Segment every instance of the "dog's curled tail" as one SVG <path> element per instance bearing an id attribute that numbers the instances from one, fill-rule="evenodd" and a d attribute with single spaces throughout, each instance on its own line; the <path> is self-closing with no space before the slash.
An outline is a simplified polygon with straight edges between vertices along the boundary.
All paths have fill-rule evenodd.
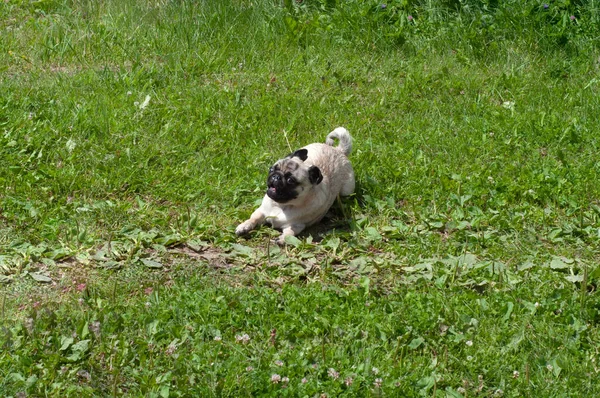
<path id="1" fill-rule="evenodd" d="M 347 156 L 351 153 L 352 149 L 352 137 L 346 129 L 342 127 L 338 127 L 328 134 L 326 140 L 326 145 L 334 146 L 334 139 L 337 139 L 339 142 L 338 149 Z"/>

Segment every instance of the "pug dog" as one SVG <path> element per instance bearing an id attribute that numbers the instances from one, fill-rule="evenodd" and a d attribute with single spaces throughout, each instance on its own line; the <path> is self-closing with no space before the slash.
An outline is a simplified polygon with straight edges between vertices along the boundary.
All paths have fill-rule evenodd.
<path id="1" fill-rule="evenodd" d="M 259 208 L 253 212 L 249 219 L 240 224 L 235 231 L 238 236 L 247 234 L 261 224 L 268 223 L 274 228 L 283 231 L 276 243 L 284 245 L 286 235 L 295 236 L 307 227 L 320 221 L 324 216 L 338 196 L 347 196 L 353 193 L 355 188 L 355 178 L 353 169 L 348 157 L 352 149 L 352 137 L 344 127 L 338 127 L 327 135 L 325 144 L 321 143 L 310 144 L 277 161 L 269 170 L 267 181 L 267 190 Z M 334 147 L 335 139 L 339 140 L 338 145 Z"/>

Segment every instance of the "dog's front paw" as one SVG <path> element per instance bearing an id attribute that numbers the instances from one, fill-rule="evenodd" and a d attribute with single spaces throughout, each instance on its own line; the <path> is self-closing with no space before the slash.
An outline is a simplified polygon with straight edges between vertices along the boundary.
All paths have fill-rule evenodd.
<path id="1" fill-rule="evenodd" d="M 250 231 L 254 229 L 253 225 L 250 221 L 246 221 L 237 226 L 237 227 L 235 231 L 236 235 L 240 236 L 247 235 Z"/>
<path id="2" fill-rule="evenodd" d="M 285 236 L 282 235 L 273 241 L 279 246 L 282 247 L 286 245 Z"/>

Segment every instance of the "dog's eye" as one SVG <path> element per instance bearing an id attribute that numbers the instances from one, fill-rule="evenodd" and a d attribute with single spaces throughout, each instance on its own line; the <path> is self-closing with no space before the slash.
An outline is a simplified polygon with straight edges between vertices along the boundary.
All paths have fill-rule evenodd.
<path id="1" fill-rule="evenodd" d="M 287 179 L 287 183 L 290 184 L 294 184 L 295 182 L 294 178 L 290 177 L 288 178 Z"/>
<path id="2" fill-rule="evenodd" d="M 275 168 L 271 167 L 270 166 L 269 173 L 273 173 L 274 169 Z"/>

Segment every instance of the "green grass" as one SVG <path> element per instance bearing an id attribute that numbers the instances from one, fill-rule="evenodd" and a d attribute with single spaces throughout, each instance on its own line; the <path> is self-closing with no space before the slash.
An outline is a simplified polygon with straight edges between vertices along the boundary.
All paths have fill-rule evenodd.
<path id="1" fill-rule="evenodd" d="M 324 270 L 306 284 L 278 283 L 273 271 L 219 275 L 202 267 L 195 272 L 176 266 L 167 275 L 138 275 L 143 285 L 132 285 L 117 276 L 90 286 L 58 305 L 49 303 L 28 312 L 30 322 L 10 327 L 4 332 L 11 349 L 1 357 L 7 373 L 3 388 L 29 391 L 35 395 L 116 395 L 150 396 L 169 392 L 176 396 L 250 396 L 271 395 L 312 396 L 320 394 L 360 396 L 377 395 L 406 396 L 431 395 L 435 390 L 458 397 L 457 389 L 464 388 L 468 396 L 480 389 L 485 396 L 498 395 L 501 389 L 509 396 L 553 396 L 577 393 L 591 397 L 598 393 L 593 358 L 589 356 L 598 341 L 598 329 L 581 321 L 591 314 L 581 313 L 580 296 L 567 286 L 558 288 L 542 281 L 548 274 L 530 275 L 535 283 L 488 287 L 481 293 L 456 283 L 381 286 L 363 283 L 363 287 L 345 288 Z M 273 374 L 290 379 L 287 386 L 270 382 Z M 379 377 L 383 380 L 380 389 L 374 384 Z M 250 338 L 246 344 L 240 338 L 246 334 Z M 331 368 L 340 375 L 327 374 Z M 534 303 L 524 298 L 541 300 Z"/>
<path id="2" fill-rule="evenodd" d="M 393 1 L 382 4 L 362 1 L 293 1 L 101 2 L 50 0 L 0 3 L 0 249 L 1 315 L 0 392 L 7 396 L 245 396 L 370 396 L 495 396 L 597 396 L 600 301 L 597 292 L 600 227 L 599 138 L 600 7 L 597 2 L 493 1 Z M 327 133 L 339 125 L 347 127 L 355 139 L 353 161 L 359 189 L 319 227 L 310 230 L 282 250 L 270 244 L 276 232 L 263 227 L 245 240 L 234 237 L 234 227 L 249 215 L 264 192 L 265 171 L 279 157 L 310 142 L 323 141 Z M 290 379 L 288 383 L 271 383 L 273 373 Z M 247 344 L 235 340 L 246 332 L 251 338 Z M 327 374 L 330 367 L 340 374 L 337 380 Z"/>

